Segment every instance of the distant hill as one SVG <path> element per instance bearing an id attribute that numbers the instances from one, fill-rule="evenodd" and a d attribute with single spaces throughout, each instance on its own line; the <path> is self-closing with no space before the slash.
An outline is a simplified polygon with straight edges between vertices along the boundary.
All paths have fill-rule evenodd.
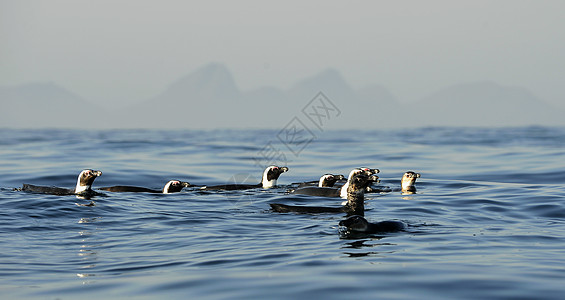
<path id="1" fill-rule="evenodd" d="M 506 126 L 529 125 L 564 125 L 562 112 L 539 99 L 526 89 L 518 87 L 503 86 L 492 82 L 484 81 L 456 85 L 445 88 L 431 95 L 414 105 L 414 109 L 418 112 L 417 117 L 421 125 L 444 126 Z"/>
<path id="2" fill-rule="evenodd" d="M 251 91 L 240 91 L 228 69 L 224 65 L 214 63 L 205 66 L 181 78 L 158 95 L 141 103 L 124 108 L 119 114 L 120 127 L 148 127 L 193 128 L 226 127 L 255 128 L 282 128 L 295 117 L 307 119 L 302 111 L 320 91 L 343 113 L 336 119 L 324 124 L 328 128 L 347 128 L 370 125 L 377 127 L 381 126 L 383 117 L 387 118 L 391 116 L 392 112 L 381 115 L 385 109 L 401 107 L 397 100 L 388 92 L 381 88 L 374 95 L 370 94 L 377 89 L 368 89 L 358 95 L 342 77 L 338 71 L 330 69 L 299 81 L 288 90 L 266 87 Z M 390 118 L 387 122 L 396 121 L 396 118 Z M 383 93 L 386 98 L 380 103 Z"/>
<path id="3" fill-rule="evenodd" d="M 408 105 L 403 104 L 383 86 L 373 85 L 356 90 L 349 85 L 336 69 L 328 69 L 299 81 L 287 90 L 270 87 L 264 87 L 250 91 L 241 91 L 237 86 L 232 74 L 223 64 L 210 63 L 178 79 L 157 95 L 119 110 L 106 111 L 57 85 L 50 83 L 39 83 L 0 88 L 0 100 L 2 104 L 0 127 L 63 127 L 86 128 L 264 128 L 281 129 L 297 117 L 307 128 L 319 130 L 343 128 L 377 129 L 382 128 L 406 128 L 426 126 L 506 126 L 529 125 L 565 125 L 562 111 L 545 103 L 524 88 L 503 86 L 492 82 L 478 82 L 455 85 L 438 91 L 416 103 Z M 320 91 L 328 103 L 322 103 L 314 98 Z"/>
<path id="4" fill-rule="evenodd" d="M 179 79 L 158 95 L 147 100 L 124 108 L 116 112 L 114 116 L 116 127 L 137 128 L 172 128 L 197 127 L 201 128 L 214 127 L 217 121 L 221 125 L 226 118 L 233 118 L 235 108 L 240 101 L 240 93 L 230 72 L 222 64 L 209 64 Z"/>
<path id="5" fill-rule="evenodd" d="M 84 100 L 77 95 L 53 83 L 34 83 L 10 87 L 0 87 L 0 127 L 28 128 L 47 127 L 76 128 L 98 128 L 103 123 L 104 115 L 104 110 Z"/>

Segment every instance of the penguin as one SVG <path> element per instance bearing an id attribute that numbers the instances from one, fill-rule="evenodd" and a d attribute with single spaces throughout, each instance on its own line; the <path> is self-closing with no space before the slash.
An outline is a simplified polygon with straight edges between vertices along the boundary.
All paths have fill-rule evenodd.
<path id="1" fill-rule="evenodd" d="M 367 188 L 367 192 L 371 193 L 372 192 L 377 193 L 392 192 L 396 192 L 400 191 L 403 194 L 415 194 L 416 190 L 415 183 L 417 178 L 420 178 L 421 175 L 412 171 L 408 171 L 403 174 L 401 181 L 401 189 L 396 188 L 392 188 L 384 186 L 375 186 Z"/>
<path id="2" fill-rule="evenodd" d="M 97 170 L 85 169 L 78 176 L 76 187 L 74 189 L 70 189 L 58 187 L 40 186 L 33 185 L 24 183 L 21 189 L 23 191 L 35 193 L 49 194 L 56 195 L 74 195 L 95 194 L 91 187 L 93 183 L 96 178 L 102 175 L 102 172 Z"/>
<path id="3" fill-rule="evenodd" d="M 332 187 L 308 187 L 298 188 L 290 193 L 296 194 L 300 194 L 316 196 L 331 197 L 340 197 L 347 200 L 348 195 L 347 191 L 350 179 L 356 175 L 363 174 L 367 176 L 370 176 L 380 172 L 378 169 L 372 169 L 363 167 L 361 168 L 356 168 L 350 171 L 348 179 L 344 185 L 338 188 Z"/>
<path id="4" fill-rule="evenodd" d="M 364 233 L 371 234 L 375 233 L 394 232 L 401 231 L 406 229 L 406 224 L 400 221 L 383 221 L 374 223 L 368 222 L 363 216 L 355 215 L 339 222 L 339 226 L 345 227 L 347 232 L 352 233 Z"/>
<path id="5" fill-rule="evenodd" d="M 288 172 L 289 168 L 287 167 L 281 167 L 272 165 L 266 168 L 263 173 L 261 182 L 258 184 L 228 184 L 213 186 L 204 186 L 199 189 L 204 190 L 242 190 L 247 189 L 262 188 L 266 189 L 276 187 L 277 181 L 280 175 L 285 172 Z"/>
<path id="6" fill-rule="evenodd" d="M 132 186 L 120 186 L 104 187 L 97 189 L 100 190 L 115 192 L 135 192 L 156 193 L 161 193 L 166 194 L 180 192 L 184 187 L 188 187 L 192 186 L 187 182 L 184 182 L 176 180 L 171 180 L 167 182 L 162 190 L 159 190 L 142 187 Z"/>
<path id="7" fill-rule="evenodd" d="M 274 212 L 287 213 L 287 212 L 310 213 L 346 213 L 349 215 L 364 215 L 364 194 L 367 186 L 379 179 L 376 175 L 356 174 L 348 179 L 349 184 L 347 186 L 347 203 L 340 207 L 329 207 L 307 206 L 296 206 L 273 203 L 270 204 L 271 208 Z"/>
<path id="8" fill-rule="evenodd" d="M 346 179 L 343 175 L 339 174 L 323 174 L 318 181 L 313 181 L 300 183 L 298 184 L 298 188 L 314 186 L 317 184 L 318 187 L 333 187 L 337 181 Z"/>

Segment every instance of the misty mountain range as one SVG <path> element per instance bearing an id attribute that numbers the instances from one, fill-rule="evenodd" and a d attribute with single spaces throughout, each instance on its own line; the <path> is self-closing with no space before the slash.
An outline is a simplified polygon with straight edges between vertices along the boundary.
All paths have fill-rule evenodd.
<path id="1" fill-rule="evenodd" d="M 419 127 L 426 126 L 482 126 L 565 125 L 562 111 L 542 101 L 524 88 L 503 86 L 489 81 L 468 83 L 447 87 L 412 104 L 403 104 L 383 86 L 375 85 L 355 90 L 344 80 L 338 71 L 330 69 L 297 82 L 292 88 L 285 90 L 269 87 L 243 92 L 237 87 L 230 71 L 222 64 L 213 63 L 205 66 L 179 79 L 156 96 L 118 110 L 106 109 L 89 102 L 53 83 L 34 83 L 11 87 L 0 87 L 0 127 L 19 128 L 38 128 L 49 127 L 72 128 L 206 128 L 283 128 L 296 117 L 309 127 L 305 110 L 328 114 L 321 127 L 330 129 L 347 128 L 362 128 L 366 129 Z M 333 115 L 314 99 L 321 91 L 326 103 L 333 105 Z"/>

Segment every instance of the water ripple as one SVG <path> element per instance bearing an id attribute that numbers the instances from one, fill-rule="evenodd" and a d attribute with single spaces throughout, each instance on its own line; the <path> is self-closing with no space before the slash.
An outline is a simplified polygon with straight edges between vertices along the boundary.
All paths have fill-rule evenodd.
<path id="1" fill-rule="evenodd" d="M 565 171 L 565 130 L 558 128 L 529 127 L 521 128 L 433 128 L 387 131 L 376 130 L 323 132 L 297 156 L 276 138 L 278 130 L 219 131 L 149 130 L 87 131 L 59 130 L 0 130 L 1 141 L 0 214 L 0 273 L 4 298 L 68 298 L 85 297 L 194 298 L 374 298 L 449 298 L 560 299 L 563 292 L 563 237 L 565 233 Z M 345 214 L 280 214 L 271 212 L 268 204 L 276 202 L 300 205 L 338 206 L 342 199 L 286 194 L 289 183 L 316 179 L 325 172 L 348 174 L 351 168 L 360 166 L 380 168 L 381 185 L 399 187 L 402 174 L 409 169 L 421 173 L 416 194 L 403 196 L 400 192 L 366 194 L 366 218 L 370 221 L 401 220 L 409 226 L 404 232 L 341 236 L 338 224 Z M 79 170 L 90 167 L 104 171 L 93 186 L 127 184 L 159 188 L 170 179 L 180 179 L 196 184 L 224 184 L 237 174 L 246 174 L 258 182 L 262 172 L 263 148 L 272 140 L 274 149 L 286 152 L 290 170 L 279 178 L 282 188 L 239 192 L 204 192 L 189 188 L 178 194 L 110 193 L 92 198 L 93 206 L 78 206 L 91 201 L 69 196 L 36 195 L 12 190 L 24 183 L 74 187 Z"/>

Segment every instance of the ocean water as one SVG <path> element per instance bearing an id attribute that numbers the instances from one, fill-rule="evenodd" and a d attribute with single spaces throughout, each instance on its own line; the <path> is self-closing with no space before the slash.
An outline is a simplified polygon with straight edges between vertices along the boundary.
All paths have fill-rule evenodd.
<path id="1" fill-rule="evenodd" d="M 565 128 L 521 127 L 517 128 L 428 128 L 397 130 L 326 131 L 244 130 L 0 130 L 0 298 L 75 299 L 125 298 L 148 299 L 337 298 L 422 299 L 562 299 L 565 288 Z M 340 199 L 291 195 L 285 193 L 291 183 L 314 180 L 326 172 L 348 174 L 350 169 L 361 166 L 380 169 L 381 185 L 396 187 L 403 172 L 411 170 L 421 173 L 414 196 L 396 192 L 366 195 L 366 218 L 371 221 L 401 220 L 409 225 L 405 232 L 350 237 L 340 234 L 338 224 L 344 214 L 279 214 L 269 210 L 269 203 L 338 206 Z M 178 194 L 106 193 L 88 200 L 70 196 L 33 194 L 14 190 L 26 183 L 74 188 L 78 173 L 85 167 L 103 171 L 92 187 L 124 184 L 160 188 L 170 179 L 180 179 L 196 185 L 259 181 L 263 168 L 271 163 L 289 166 L 289 172 L 281 175 L 278 188 L 227 192 L 205 192 L 189 188 Z"/>

